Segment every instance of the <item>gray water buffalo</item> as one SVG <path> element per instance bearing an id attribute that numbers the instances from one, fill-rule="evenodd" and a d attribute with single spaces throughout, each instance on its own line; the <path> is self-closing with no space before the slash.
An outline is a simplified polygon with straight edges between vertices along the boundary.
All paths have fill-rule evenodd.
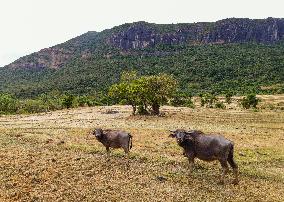
<path id="1" fill-rule="evenodd" d="M 234 146 L 233 142 L 221 136 L 217 135 L 205 135 L 203 132 L 195 130 L 191 131 L 186 131 L 181 129 L 177 129 L 179 130 L 172 131 L 169 137 L 176 138 L 178 145 L 184 149 L 184 155 L 188 158 L 190 165 L 192 171 L 194 164 L 194 159 L 197 158 L 206 161 L 211 161 L 218 160 L 222 167 L 223 173 L 222 171 L 221 179 L 220 183 L 224 184 L 225 176 L 229 169 L 227 162 L 229 163 L 233 170 L 235 178 L 233 182 L 234 184 L 238 184 L 238 167 L 234 160 Z"/>
<path id="2" fill-rule="evenodd" d="M 91 135 L 94 135 L 99 142 L 100 142 L 106 147 L 108 159 L 110 155 L 110 148 L 123 148 L 125 153 L 128 155 L 128 159 L 129 157 L 129 152 L 132 147 L 132 137 L 130 133 L 122 131 L 114 130 L 103 130 L 99 128 L 97 128 L 91 132 Z"/>

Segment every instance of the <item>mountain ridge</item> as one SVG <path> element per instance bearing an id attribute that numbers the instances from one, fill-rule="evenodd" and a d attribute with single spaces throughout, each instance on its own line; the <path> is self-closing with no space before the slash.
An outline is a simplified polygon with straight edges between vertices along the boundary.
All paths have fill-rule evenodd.
<path id="1" fill-rule="evenodd" d="M 136 71 L 140 75 L 155 75 L 161 73 L 172 74 L 179 82 L 181 90 L 196 94 L 209 92 L 223 94 L 229 91 L 241 95 L 248 93 L 284 93 L 284 18 L 271 18 L 259 20 L 253 20 L 245 18 L 232 18 L 214 22 L 210 22 L 171 24 L 158 24 L 143 22 L 128 23 L 98 32 L 88 32 L 68 41 L 21 58 L 10 64 L 0 69 L 0 93 L 11 93 L 17 97 L 27 98 L 57 90 L 62 93 L 67 92 L 80 95 L 106 95 L 109 86 L 119 81 L 122 71 Z"/>
<path id="2" fill-rule="evenodd" d="M 119 52 L 123 54 L 138 50 L 155 47 L 159 45 L 193 45 L 239 43 L 254 42 L 259 43 L 272 44 L 283 40 L 284 36 L 284 18 L 278 18 L 256 19 L 240 18 L 229 18 L 213 22 L 182 23 L 176 24 L 161 24 L 149 23 L 142 21 L 132 23 L 128 23 L 104 30 L 100 32 L 91 31 L 69 40 L 66 42 L 50 47 L 20 58 L 4 67 L 13 69 L 18 68 L 38 69 L 51 68 L 56 69 L 64 66 L 77 57 L 87 58 L 94 54 L 99 53 L 107 57 L 115 52 Z"/>

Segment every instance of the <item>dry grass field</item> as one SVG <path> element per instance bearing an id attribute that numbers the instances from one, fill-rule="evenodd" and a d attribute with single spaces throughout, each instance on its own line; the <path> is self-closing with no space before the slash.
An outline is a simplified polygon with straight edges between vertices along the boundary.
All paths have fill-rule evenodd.
<path id="1" fill-rule="evenodd" d="M 131 108 L 126 106 L 112 106 L 106 107 L 81 108 L 31 115 L 0 116 L 0 201 L 148 201 L 284 201 L 284 110 L 263 110 L 257 111 L 234 108 L 225 110 L 202 108 L 198 107 L 194 109 L 186 108 L 162 107 L 165 116 L 159 117 L 131 116 Z M 174 139 L 168 138 L 168 130 L 176 128 L 197 129 L 210 133 L 219 133 L 235 142 L 235 157 L 240 169 L 240 184 L 235 186 L 231 183 L 233 179 L 232 171 L 229 173 L 225 185 L 218 185 L 220 166 L 218 162 L 205 162 L 197 160 L 195 169 L 192 173 L 188 173 L 188 163 L 186 158 L 182 156 L 182 150 L 177 145 Z M 122 150 L 112 150 L 110 161 L 106 161 L 106 154 L 103 146 L 92 137 L 88 135 L 90 128 L 98 127 L 130 131 L 134 137 L 129 166 Z M 266 97 L 270 101 L 284 102 L 283 96 L 276 98 Z M 105 113 L 111 110 L 117 113 Z"/>

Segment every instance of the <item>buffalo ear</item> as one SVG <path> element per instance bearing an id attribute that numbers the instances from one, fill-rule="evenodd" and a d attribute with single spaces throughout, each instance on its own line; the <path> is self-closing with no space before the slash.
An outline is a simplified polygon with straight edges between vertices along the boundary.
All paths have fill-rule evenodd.
<path id="1" fill-rule="evenodd" d="M 167 137 L 175 138 L 176 136 L 176 131 L 174 130 L 169 130 L 171 134 Z"/>
<path id="2" fill-rule="evenodd" d="M 171 134 L 167 137 L 175 138 L 176 136 L 176 134 Z"/>

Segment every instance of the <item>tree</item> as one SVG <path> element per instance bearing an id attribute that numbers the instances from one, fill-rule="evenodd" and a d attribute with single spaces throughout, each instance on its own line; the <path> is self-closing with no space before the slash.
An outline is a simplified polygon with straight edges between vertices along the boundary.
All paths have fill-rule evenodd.
<path id="1" fill-rule="evenodd" d="M 8 94 L 0 94 L 0 114 L 5 113 L 3 114 L 10 113 L 15 113 L 18 109 L 18 100 L 13 97 L 12 95 Z"/>
<path id="2" fill-rule="evenodd" d="M 171 76 L 166 74 L 162 74 L 149 76 L 145 76 L 139 77 L 135 73 L 131 72 L 129 77 L 125 76 L 127 73 L 123 74 L 121 78 L 121 82 L 117 84 L 112 85 L 109 90 L 109 95 L 113 98 L 117 100 L 117 102 L 124 100 L 126 101 L 126 103 L 131 105 L 133 109 L 133 114 L 135 114 L 138 106 L 139 111 L 137 112 L 140 114 L 146 114 L 150 113 L 156 115 L 160 114 L 160 106 L 168 101 L 168 99 L 172 97 L 175 92 L 177 87 L 177 83 L 175 79 Z M 150 112 L 148 106 L 152 107 Z"/>
<path id="3" fill-rule="evenodd" d="M 211 108 L 213 107 L 213 103 L 214 105 L 218 100 L 218 98 L 212 93 L 207 93 L 205 94 L 199 94 L 199 96 L 201 100 L 201 106 L 205 106 L 206 104 L 206 106 Z"/>
<path id="4" fill-rule="evenodd" d="M 152 110 L 151 114 L 158 115 L 160 112 L 160 106 L 163 104 L 167 103 L 168 99 L 172 97 L 174 97 L 173 96 L 177 89 L 177 82 L 172 76 L 165 74 L 160 74 L 158 75 L 148 76 L 144 76 L 142 77 L 138 80 L 142 88 L 142 92 L 141 97 L 143 98 L 142 100 L 146 105 L 150 105 Z"/>
<path id="5" fill-rule="evenodd" d="M 260 101 L 261 100 L 257 98 L 255 94 L 250 94 L 248 95 L 242 99 L 241 104 L 244 107 L 242 108 L 249 109 L 251 107 L 256 108 L 258 104 Z"/>
<path id="6" fill-rule="evenodd" d="M 232 100 L 233 93 L 230 91 L 226 93 L 225 98 L 226 102 L 229 104 L 233 101 Z"/>
<path id="7" fill-rule="evenodd" d="M 133 116 L 136 112 L 137 106 L 140 102 L 140 97 L 138 96 L 139 92 L 139 87 L 134 81 L 129 83 L 124 82 L 112 85 L 109 90 L 109 96 L 113 98 L 116 102 L 120 102 L 120 101 L 124 100 L 127 102 L 124 104 L 128 104 L 132 106 L 133 110 Z"/>
<path id="8" fill-rule="evenodd" d="M 74 99 L 75 99 L 75 96 L 71 94 L 67 94 L 63 97 L 62 104 L 62 105 L 68 109 L 72 107 Z"/>
<path id="9" fill-rule="evenodd" d="M 123 101 L 124 103 L 132 106 L 133 110 L 132 114 L 134 115 L 136 113 L 137 107 L 141 102 L 141 94 L 140 96 L 141 90 L 137 80 L 138 79 L 137 72 L 133 71 L 129 72 L 123 72 L 121 76 L 121 82 L 113 85 L 109 88 L 109 96 L 114 99 L 114 101 L 118 103 Z"/>

